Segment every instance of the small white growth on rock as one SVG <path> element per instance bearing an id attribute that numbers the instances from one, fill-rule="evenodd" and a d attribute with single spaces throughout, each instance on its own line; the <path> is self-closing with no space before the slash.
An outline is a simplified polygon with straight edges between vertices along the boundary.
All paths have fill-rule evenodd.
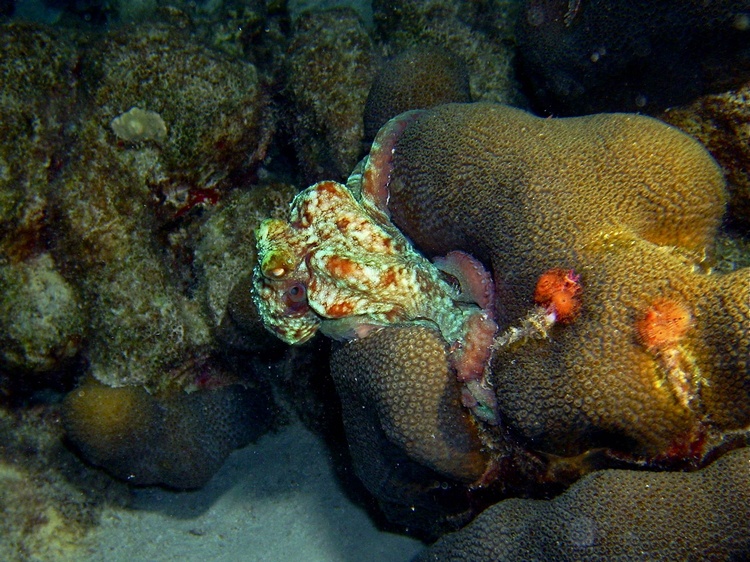
<path id="1" fill-rule="evenodd" d="M 161 142 L 165 140 L 167 135 L 167 128 L 165 123 L 161 116 L 157 113 L 152 111 L 143 110 L 137 107 L 133 107 L 128 111 L 113 119 L 110 125 L 113 131 L 118 138 L 128 142 L 137 142 L 153 140 L 157 142 Z"/>

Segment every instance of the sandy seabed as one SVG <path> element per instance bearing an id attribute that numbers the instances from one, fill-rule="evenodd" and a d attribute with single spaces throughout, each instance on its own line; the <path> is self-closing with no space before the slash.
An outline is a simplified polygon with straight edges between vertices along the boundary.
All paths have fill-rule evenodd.
<path id="1" fill-rule="evenodd" d="M 92 535 L 87 561 L 252 561 L 358 562 L 373 561 L 401 562 L 409 560 L 425 547 L 420 541 L 379 530 L 363 508 L 356 505 L 345 495 L 331 465 L 326 447 L 321 439 L 298 423 L 263 437 L 259 442 L 234 452 L 206 487 L 196 492 L 173 492 L 156 488 L 138 490 L 133 504 L 127 509 L 109 509 L 103 513 L 100 528 Z"/>

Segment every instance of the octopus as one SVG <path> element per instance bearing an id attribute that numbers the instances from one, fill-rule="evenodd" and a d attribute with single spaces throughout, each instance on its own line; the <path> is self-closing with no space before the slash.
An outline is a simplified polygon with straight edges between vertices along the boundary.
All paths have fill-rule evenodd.
<path id="1" fill-rule="evenodd" d="M 480 419 L 491 424 L 497 424 L 496 399 L 485 378 L 497 325 L 494 320 L 494 291 L 492 279 L 482 264 L 465 252 L 453 251 L 431 262 L 416 250 L 409 241 L 391 222 L 387 208 L 389 172 L 395 141 L 407 124 L 418 118 L 420 112 L 409 112 L 391 121 L 377 135 L 370 153 L 350 176 L 346 186 L 334 181 L 322 181 L 303 190 L 292 200 L 289 220 L 266 219 L 256 231 L 258 258 L 253 277 L 253 298 L 265 328 L 290 345 L 305 343 L 319 331 L 330 338 L 344 342 L 366 337 L 374 330 L 393 325 L 417 324 L 437 328 L 446 342 L 450 361 L 462 386 L 462 401 Z"/>

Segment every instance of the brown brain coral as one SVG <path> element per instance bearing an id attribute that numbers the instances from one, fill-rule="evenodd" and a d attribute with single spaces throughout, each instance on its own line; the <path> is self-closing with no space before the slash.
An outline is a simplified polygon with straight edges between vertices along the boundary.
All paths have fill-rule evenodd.
<path id="1" fill-rule="evenodd" d="M 437 46 L 423 47 L 409 49 L 387 62 L 375 77 L 367 98 L 364 116 L 365 138 L 371 140 L 382 126 L 391 118 L 407 110 L 428 108 L 445 103 L 471 101 L 468 76 L 465 63 L 443 48 Z"/>
<path id="2" fill-rule="evenodd" d="M 709 467 L 694 473 L 661 473 L 609 470 L 590 475 L 553 501 L 508 500 L 491 507 L 463 530 L 446 536 L 416 559 L 422 562 L 441 561 L 552 560 L 604 560 L 640 558 L 654 560 L 702 559 L 719 560 L 744 560 L 750 546 L 746 525 L 750 517 L 750 481 L 747 477 L 750 449 L 746 448 L 728 454 Z"/>
<path id="3" fill-rule="evenodd" d="M 630 115 L 601 115 L 572 119 L 545 120 L 508 107 L 476 104 L 443 106 L 430 111 L 406 129 L 396 147 L 389 208 L 397 225 L 422 249 L 433 255 L 464 249 L 491 264 L 497 287 L 500 329 L 516 324 L 530 309 L 537 279 L 546 271 L 560 266 L 580 274 L 582 309 L 573 324 L 553 327 L 548 338 L 497 352 L 492 367 L 499 408 L 508 426 L 533 449 L 564 455 L 576 454 L 597 446 L 649 456 L 685 456 L 688 450 L 704 447 L 706 437 L 750 424 L 750 392 L 748 358 L 750 351 L 750 271 L 744 269 L 727 276 L 708 275 L 703 266 L 722 216 L 726 197 L 721 171 L 696 141 L 654 119 Z M 692 313 L 693 325 L 681 341 L 666 352 L 650 350 L 638 340 L 636 321 L 660 298 L 680 302 Z"/>
<path id="4" fill-rule="evenodd" d="M 391 521 L 405 522 L 427 531 L 468 523 L 471 511 L 463 486 L 478 481 L 489 467 L 489 455 L 482 447 L 477 428 L 468 411 L 461 405 L 460 388 L 445 356 L 445 344 L 438 331 L 417 326 L 399 327 L 394 325 L 338 348 L 333 354 L 331 369 L 338 393 L 342 398 L 342 414 L 355 471 L 370 492 L 374 494 Z"/>
<path id="5" fill-rule="evenodd" d="M 202 487 L 222 465 L 225 459 L 234 449 L 244 446 L 261 435 L 269 425 L 262 398 L 238 385 L 186 393 L 178 390 L 152 395 L 140 386 L 113 388 L 90 380 L 67 395 L 63 409 L 63 420 L 68 437 L 88 461 L 104 468 L 117 477 L 137 485 L 163 485 L 183 489 Z"/>
<path id="6" fill-rule="evenodd" d="M 467 410 L 461 407 L 460 389 L 445 357 L 445 344 L 437 331 L 415 326 L 382 330 L 341 348 L 333 355 L 332 372 L 340 395 L 354 398 L 343 403 L 345 422 L 348 428 L 372 426 L 374 432 L 401 449 L 408 458 L 450 478 L 467 483 L 477 481 L 487 468 L 488 458 L 482 451 L 476 427 Z M 371 433 L 364 439 L 361 431 L 350 430 L 350 443 L 354 456 L 361 456 L 363 460 L 373 457 L 366 450 L 379 446 Z"/>

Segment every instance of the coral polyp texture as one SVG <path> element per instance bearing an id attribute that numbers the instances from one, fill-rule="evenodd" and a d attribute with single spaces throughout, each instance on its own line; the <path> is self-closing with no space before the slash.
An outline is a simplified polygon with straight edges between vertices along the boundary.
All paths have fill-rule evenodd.
<path id="1" fill-rule="evenodd" d="M 500 347 L 493 357 L 491 379 L 502 418 L 531 449 L 559 455 L 578 454 L 597 446 L 649 457 L 672 454 L 720 437 L 723 432 L 744 429 L 750 422 L 749 346 L 750 316 L 750 270 L 740 270 L 728 275 L 709 275 L 708 261 L 727 198 L 721 171 L 699 142 L 652 118 L 621 114 L 601 115 L 571 119 L 542 119 L 509 107 L 476 104 L 443 106 L 430 111 L 407 127 L 395 145 L 389 205 L 394 222 L 428 255 L 470 248 L 475 256 L 491 266 L 497 286 L 497 319 L 501 332 L 527 316 L 540 274 L 555 267 L 574 271 L 580 275 L 582 306 L 577 319 L 568 325 L 553 325 L 545 338 L 531 338 L 523 345 Z M 686 404 L 669 380 L 680 374 L 639 341 L 638 327 L 647 309 L 660 298 L 682 303 L 692 311 L 691 327 L 679 340 L 684 359 L 675 369 L 687 369 L 695 399 Z"/>
<path id="2" fill-rule="evenodd" d="M 357 469 L 375 463 L 375 467 L 358 473 L 376 496 L 381 492 L 396 496 L 395 490 L 388 490 L 389 472 L 407 474 L 411 471 L 433 472 L 466 483 L 477 481 L 488 467 L 489 457 L 482 449 L 476 426 L 461 405 L 460 393 L 446 357 L 444 341 L 436 330 L 418 326 L 404 326 L 381 330 L 340 349 L 334 356 L 332 371 L 341 395 L 347 397 L 342 404 L 345 423 L 349 431 L 351 448 Z M 383 452 L 395 447 L 403 458 L 401 463 L 382 463 Z"/>
<path id="3" fill-rule="evenodd" d="M 136 485 L 164 485 L 180 489 L 199 488 L 206 484 L 231 452 L 257 438 L 267 429 L 268 417 L 259 396 L 238 385 L 232 385 L 189 393 L 174 389 L 152 396 L 144 388 L 135 386 L 113 388 L 94 381 L 88 381 L 67 395 L 63 407 L 63 420 L 68 437 L 90 462 L 103 468 L 120 478 Z"/>
<path id="4" fill-rule="evenodd" d="M 374 57 L 372 41 L 354 11 L 345 7 L 319 12 L 307 12 L 302 14 L 295 23 L 284 63 L 285 77 L 284 94 L 292 111 L 282 121 L 282 127 L 287 126 L 305 180 L 309 182 L 331 179 L 343 180 L 361 157 L 363 128 L 362 114 L 374 71 Z"/>
<path id="5" fill-rule="evenodd" d="M 725 172 L 730 199 L 728 207 L 728 217 L 735 223 L 746 229 L 750 223 L 750 174 L 747 163 L 750 158 L 750 82 L 745 81 L 743 85 L 735 90 L 717 94 L 704 96 L 687 105 L 668 109 L 659 117 L 696 138 L 703 143 L 715 158 Z"/>
<path id="6" fill-rule="evenodd" d="M 408 515 L 407 505 L 430 511 L 440 493 L 427 489 L 423 469 L 446 479 L 448 489 L 489 487 L 502 495 L 525 494 L 530 482 L 564 485 L 594 468 L 620 463 L 653 463 L 659 467 L 700 466 L 715 447 L 742 444 L 750 419 L 750 269 L 723 275 L 711 273 L 711 255 L 727 197 L 721 171 L 703 147 L 685 134 L 652 118 L 623 114 L 605 114 L 573 119 L 543 119 L 505 105 L 449 104 L 422 112 L 410 112 L 389 122 L 376 137 L 371 154 L 348 180 L 359 201 L 340 185 L 325 181 L 302 192 L 293 205 L 290 222 L 267 221 L 259 232 L 259 265 L 255 275 L 256 298 L 268 327 L 291 342 L 309 337 L 316 326 L 332 322 L 336 329 L 323 331 L 351 342 L 334 347 L 332 372 L 342 399 L 345 424 L 357 472 L 393 519 L 421 526 L 419 514 Z M 427 314 L 398 315 L 392 308 L 378 309 L 385 269 L 367 276 L 384 248 L 421 267 L 440 267 L 441 279 L 458 287 L 493 285 L 481 310 L 493 321 L 491 330 L 466 320 L 458 338 Z M 471 501 L 462 500 L 427 524 L 429 533 L 461 519 L 457 505 L 471 512 Z M 399 283 L 402 304 L 426 298 L 420 284 Z M 461 357 L 478 341 L 481 352 L 471 360 L 481 374 L 466 377 Z M 455 293 L 437 306 L 444 314 L 456 315 L 463 305 Z M 452 274 L 484 269 L 483 263 L 492 273 L 457 280 Z M 399 230 L 435 264 L 416 254 Z M 389 243 L 373 229 L 373 223 L 389 234 Z M 479 304 L 482 291 L 477 289 L 470 300 Z M 298 334 L 295 322 L 309 327 Z"/>
<path id="7" fill-rule="evenodd" d="M 436 46 L 410 48 L 384 64 L 374 79 L 368 95 L 364 113 L 365 136 L 368 140 L 373 138 L 381 127 L 390 119 L 408 110 L 429 108 L 446 103 L 471 101 L 468 76 L 465 63 L 444 48 Z"/>
<path id="8" fill-rule="evenodd" d="M 471 95 L 471 99 L 507 103 L 523 103 L 514 79 L 513 62 L 514 53 L 510 45 L 514 42 L 512 29 L 517 10 L 513 2 L 485 3 L 481 5 L 473 1 L 437 0 L 374 0 L 372 4 L 376 30 L 384 40 L 387 51 L 393 54 L 403 53 L 413 49 L 420 51 L 445 49 L 465 62 Z M 433 64 L 441 56 L 427 57 L 422 54 L 412 58 L 416 66 L 412 76 L 425 76 L 424 91 L 416 95 L 422 99 L 446 87 L 437 84 L 456 83 L 457 76 L 453 69 Z M 396 99 L 402 98 L 415 88 L 411 79 L 404 76 L 404 80 L 394 80 L 389 95 Z M 432 105 L 411 105 L 407 110 Z"/>
<path id="9" fill-rule="evenodd" d="M 594 560 L 631 559 L 634 554 L 652 560 L 702 559 L 719 560 L 744 560 L 750 544 L 746 524 L 750 517 L 750 482 L 747 477 L 750 447 L 729 453 L 704 470 L 695 473 L 667 472 L 662 473 L 615 470 L 599 472 L 588 476 L 552 501 L 512 499 L 496 504 L 459 532 L 447 535 L 415 559 L 420 562 L 464 561 L 473 562 L 541 560 Z"/>

